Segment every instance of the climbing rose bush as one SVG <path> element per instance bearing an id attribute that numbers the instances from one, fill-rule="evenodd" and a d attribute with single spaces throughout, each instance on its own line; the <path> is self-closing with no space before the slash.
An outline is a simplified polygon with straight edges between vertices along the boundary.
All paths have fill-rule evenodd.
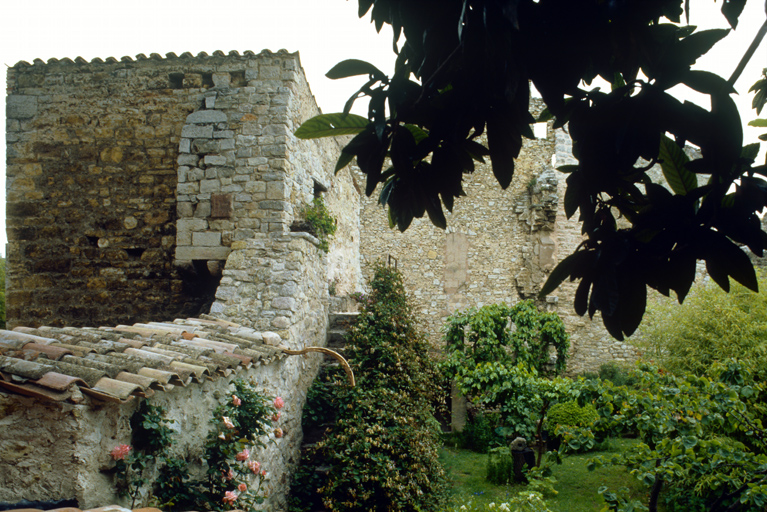
<path id="1" fill-rule="evenodd" d="M 110 453 L 114 461 L 123 460 L 128 456 L 131 451 L 131 447 L 126 444 L 118 444 Z"/>
<path id="2" fill-rule="evenodd" d="M 151 426 L 144 435 L 152 439 L 162 438 L 163 442 L 161 449 L 150 452 L 136 449 L 127 444 L 119 444 L 109 453 L 115 462 L 116 480 L 121 490 L 135 503 L 137 499 L 147 500 L 147 492 L 143 489 L 150 483 L 144 476 L 144 470 L 155 463 L 160 470 L 155 483 L 154 498 L 164 510 L 211 510 L 218 511 L 234 509 L 252 510 L 266 499 L 261 487 L 267 478 L 267 472 L 260 462 L 251 459 L 254 449 L 264 447 L 271 434 L 281 438 L 282 430 L 273 424 L 280 418 L 277 409 L 285 406 L 283 398 L 272 399 L 257 391 L 254 383 L 238 380 L 233 382 L 234 392 L 214 412 L 209 433 L 204 446 L 203 458 L 207 468 L 206 478 L 195 480 L 190 478 L 186 461 L 167 457 L 172 441 L 164 409 L 147 405 L 148 411 L 139 424 Z"/>

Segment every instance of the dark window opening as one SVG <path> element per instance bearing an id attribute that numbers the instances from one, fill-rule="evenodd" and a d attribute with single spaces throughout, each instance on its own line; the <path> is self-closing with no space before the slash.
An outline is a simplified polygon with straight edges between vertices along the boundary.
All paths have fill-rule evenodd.
<path id="1" fill-rule="evenodd" d="M 314 187 L 313 192 L 314 198 L 318 198 L 321 197 L 321 194 L 328 191 L 327 187 L 315 179 L 314 180 Z"/>
<path id="2" fill-rule="evenodd" d="M 184 73 L 170 73 L 169 76 L 170 87 L 176 89 L 182 89 L 183 87 Z"/>
<path id="3" fill-rule="evenodd" d="M 213 77 L 212 73 L 202 73 L 202 83 L 203 87 L 207 88 L 212 87 L 214 86 Z"/>
<path id="4" fill-rule="evenodd" d="M 248 85 L 246 80 L 244 71 L 235 71 L 230 73 L 230 85 L 233 87 L 242 87 Z"/>
<path id="5" fill-rule="evenodd" d="M 208 313 L 212 304 L 215 299 L 215 294 L 220 282 L 222 275 L 222 269 L 225 262 L 219 261 L 194 260 L 191 265 L 187 265 L 181 268 L 181 274 L 183 285 L 183 293 L 186 298 L 187 302 L 185 309 L 190 315 L 195 316 Z"/>
<path id="6" fill-rule="evenodd" d="M 125 250 L 129 256 L 133 258 L 140 258 L 146 249 L 142 248 L 129 248 Z"/>
<path id="7" fill-rule="evenodd" d="M 98 246 L 98 243 L 99 237 L 93 236 L 86 236 L 87 240 L 89 245 L 96 247 Z"/>

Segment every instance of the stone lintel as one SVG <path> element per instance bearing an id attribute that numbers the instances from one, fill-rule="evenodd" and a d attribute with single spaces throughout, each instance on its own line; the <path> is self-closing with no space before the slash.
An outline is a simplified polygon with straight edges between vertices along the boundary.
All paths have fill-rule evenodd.
<path id="1" fill-rule="evenodd" d="M 208 247 L 198 246 L 194 247 L 188 246 L 180 246 L 176 248 L 175 258 L 177 261 L 210 260 L 226 260 L 231 251 L 229 247 Z"/>

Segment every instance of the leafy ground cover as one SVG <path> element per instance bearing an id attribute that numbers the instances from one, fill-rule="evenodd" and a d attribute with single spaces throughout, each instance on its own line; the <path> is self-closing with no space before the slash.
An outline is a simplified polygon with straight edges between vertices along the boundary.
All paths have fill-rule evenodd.
<path id="1" fill-rule="evenodd" d="M 556 496 L 546 496 L 546 502 L 553 512 L 597 512 L 605 505 L 597 491 L 603 485 L 613 489 L 628 488 L 632 498 L 645 501 L 646 489 L 622 467 L 605 466 L 591 472 L 586 469 L 587 460 L 597 455 L 609 455 L 626 449 L 637 441 L 628 439 L 609 439 L 603 451 L 566 456 L 561 465 L 555 465 L 553 469 L 554 476 L 557 480 L 555 487 L 558 492 Z M 451 503 L 454 508 L 470 501 L 474 503 L 498 503 L 507 501 L 525 488 L 523 484 L 507 485 L 494 485 L 486 480 L 488 456 L 468 450 L 445 447 L 441 450 L 440 460 L 444 464 L 452 486 L 453 495 Z"/>

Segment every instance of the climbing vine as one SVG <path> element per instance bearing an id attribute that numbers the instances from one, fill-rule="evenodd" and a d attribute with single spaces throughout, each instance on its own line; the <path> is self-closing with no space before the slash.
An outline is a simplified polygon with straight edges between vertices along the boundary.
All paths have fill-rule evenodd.
<path id="1" fill-rule="evenodd" d="M 448 355 L 448 360 L 443 367 L 453 374 L 461 367 L 473 367 L 482 362 L 521 363 L 541 373 L 547 373 L 546 365 L 549 361 L 550 350 L 554 350 L 556 354 L 553 373 L 559 375 L 563 373 L 567 365 L 569 345 L 569 338 L 561 318 L 554 313 L 539 311 L 532 300 L 527 300 L 510 307 L 504 303 L 484 306 L 480 308 L 471 308 L 463 312 L 457 312 L 449 317 L 444 329 Z"/>

